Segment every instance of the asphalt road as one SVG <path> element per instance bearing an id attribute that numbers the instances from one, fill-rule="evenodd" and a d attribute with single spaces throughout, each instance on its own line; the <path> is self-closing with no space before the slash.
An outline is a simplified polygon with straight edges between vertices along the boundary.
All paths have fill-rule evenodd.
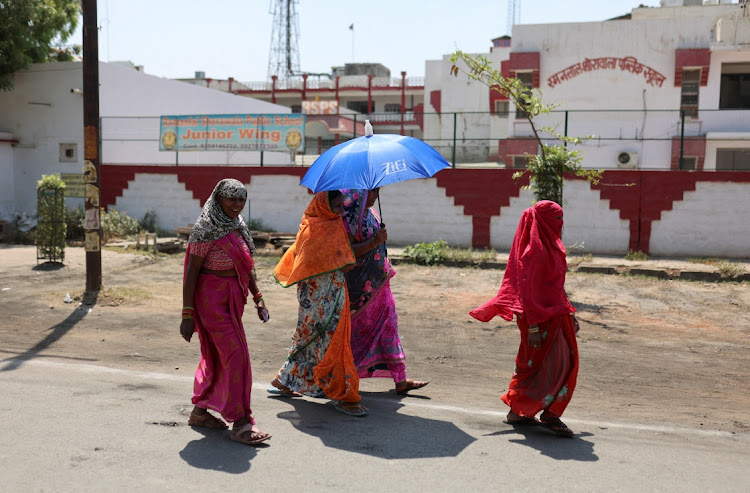
<path id="1" fill-rule="evenodd" d="M 192 379 L 184 376 L 93 366 L 62 358 L 0 361 L 0 491 L 108 492 L 127 491 L 353 491 L 357 492 L 402 491 L 689 491 L 750 491 L 750 435 L 698 429 L 659 427 L 643 423 L 594 422 L 565 419 L 578 434 L 574 439 L 558 438 L 539 428 L 520 432 L 502 423 L 506 410 L 451 407 L 428 397 L 399 397 L 392 393 L 367 392 L 367 382 L 363 382 L 363 402 L 372 413 L 361 419 L 337 413 L 328 400 L 272 398 L 261 384 L 253 388 L 254 413 L 262 430 L 274 434 L 268 445 L 249 447 L 230 441 L 226 431 L 193 429 L 186 425 Z"/>

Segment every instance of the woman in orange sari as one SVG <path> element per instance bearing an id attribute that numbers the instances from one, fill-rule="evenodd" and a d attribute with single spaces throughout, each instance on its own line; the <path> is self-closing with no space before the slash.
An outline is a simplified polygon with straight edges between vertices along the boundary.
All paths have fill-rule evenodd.
<path id="1" fill-rule="evenodd" d="M 578 370 L 578 354 L 576 336 L 578 325 L 573 314 L 575 310 L 569 302 L 564 290 L 565 277 L 567 269 L 565 248 L 561 240 L 563 221 L 563 209 L 554 202 L 545 200 L 524 211 L 514 238 L 502 283 L 497 296 L 470 312 L 473 317 L 485 323 L 497 315 L 509 321 L 515 316 L 521 337 L 515 368 L 508 391 L 500 397 L 510 408 L 506 422 L 513 425 L 540 425 L 560 436 L 571 437 L 575 435 L 560 419 L 574 392 Z M 534 416 L 541 411 L 539 421 Z"/>
<path id="2" fill-rule="evenodd" d="M 351 322 L 344 271 L 354 266 L 355 258 L 340 216 L 344 214 L 342 194 L 338 191 L 316 193 L 305 212 L 294 244 L 287 250 L 274 271 L 275 278 L 285 288 L 296 284 L 299 304 L 298 324 L 293 336 L 288 358 L 272 381 L 273 388 L 268 390 L 286 396 L 326 397 L 339 401 L 335 407 L 338 411 L 355 416 L 365 416 L 368 410 L 360 405 L 359 381 L 350 346 Z"/>

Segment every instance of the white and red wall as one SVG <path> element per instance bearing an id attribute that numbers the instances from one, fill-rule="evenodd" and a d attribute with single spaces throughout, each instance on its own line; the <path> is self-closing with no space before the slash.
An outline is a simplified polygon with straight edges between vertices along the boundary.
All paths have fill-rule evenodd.
<path id="1" fill-rule="evenodd" d="M 750 192 L 750 172 L 607 171 L 598 185 L 578 179 L 565 180 L 565 219 L 564 240 L 567 245 L 580 245 L 583 252 L 623 255 L 630 250 L 640 250 L 655 255 L 746 257 L 750 254 L 750 210 L 741 206 Z M 527 182 L 512 180 L 512 170 L 494 169 L 446 169 L 431 179 L 409 181 L 387 186 L 381 190 L 381 205 L 391 244 L 404 245 L 442 239 L 455 246 L 508 250 L 522 212 L 534 202 L 532 193 L 522 188 Z M 156 211 L 160 227 L 166 231 L 192 223 L 218 180 L 229 176 L 246 183 L 249 193 L 247 216 L 258 220 L 278 231 L 296 233 L 303 212 L 312 196 L 299 182 L 307 168 L 296 167 L 215 167 L 133 166 L 104 164 L 102 168 L 103 204 L 139 217 L 149 210 Z"/>

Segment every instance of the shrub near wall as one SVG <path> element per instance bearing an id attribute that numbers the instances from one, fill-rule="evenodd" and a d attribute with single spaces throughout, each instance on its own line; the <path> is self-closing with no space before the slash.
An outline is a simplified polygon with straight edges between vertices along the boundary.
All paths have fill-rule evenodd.
<path id="1" fill-rule="evenodd" d="M 37 186 L 38 195 L 37 212 L 38 218 L 36 239 L 37 251 L 37 260 L 44 259 L 54 262 L 63 262 L 65 253 L 66 223 L 66 212 L 64 191 L 65 184 L 58 175 L 43 175 Z"/>

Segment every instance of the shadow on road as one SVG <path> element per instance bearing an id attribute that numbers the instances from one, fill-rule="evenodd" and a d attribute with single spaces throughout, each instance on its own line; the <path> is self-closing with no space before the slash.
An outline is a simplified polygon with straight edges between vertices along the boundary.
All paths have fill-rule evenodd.
<path id="1" fill-rule="evenodd" d="M 196 427 L 192 429 L 204 437 L 190 441 L 179 453 L 180 457 L 190 466 L 201 469 L 220 471 L 232 474 L 241 474 L 250 470 L 252 460 L 257 454 L 257 450 L 268 445 L 262 445 L 255 447 L 246 445 L 231 441 L 229 437 L 230 430 L 216 430 Z"/>
<path id="2" fill-rule="evenodd" d="M 528 427 L 526 428 L 511 429 L 491 433 L 485 436 L 511 435 L 515 434 L 523 436 L 523 438 L 510 438 L 509 442 L 527 446 L 538 450 L 541 454 L 556 460 L 571 460 L 581 462 L 595 462 L 600 459 L 594 452 L 594 444 L 582 438 L 594 435 L 587 432 L 578 433 L 572 438 L 561 438 L 540 427 Z"/>
<path id="3" fill-rule="evenodd" d="M 328 447 L 388 459 L 402 459 L 448 457 L 455 457 L 476 440 L 451 422 L 419 417 L 398 413 L 403 404 L 394 399 L 373 397 L 363 400 L 363 405 L 369 409 L 369 414 L 364 417 L 353 417 L 337 412 L 334 408 L 334 402 L 279 398 L 295 409 L 279 413 L 277 417 L 288 421 L 299 431 L 318 438 Z"/>
<path id="4" fill-rule="evenodd" d="M 80 305 L 64 320 L 46 330 L 51 331 L 48 335 L 28 350 L 14 357 L 0 360 L 0 363 L 7 363 L 0 370 L 0 372 L 12 371 L 17 369 L 22 366 L 24 362 L 33 359 L 70 331 L 78 323 L 88 314 L 90 308 L 96 305 L 98 295 L 98 291 L 84 294 L 84 303 Z"/>

